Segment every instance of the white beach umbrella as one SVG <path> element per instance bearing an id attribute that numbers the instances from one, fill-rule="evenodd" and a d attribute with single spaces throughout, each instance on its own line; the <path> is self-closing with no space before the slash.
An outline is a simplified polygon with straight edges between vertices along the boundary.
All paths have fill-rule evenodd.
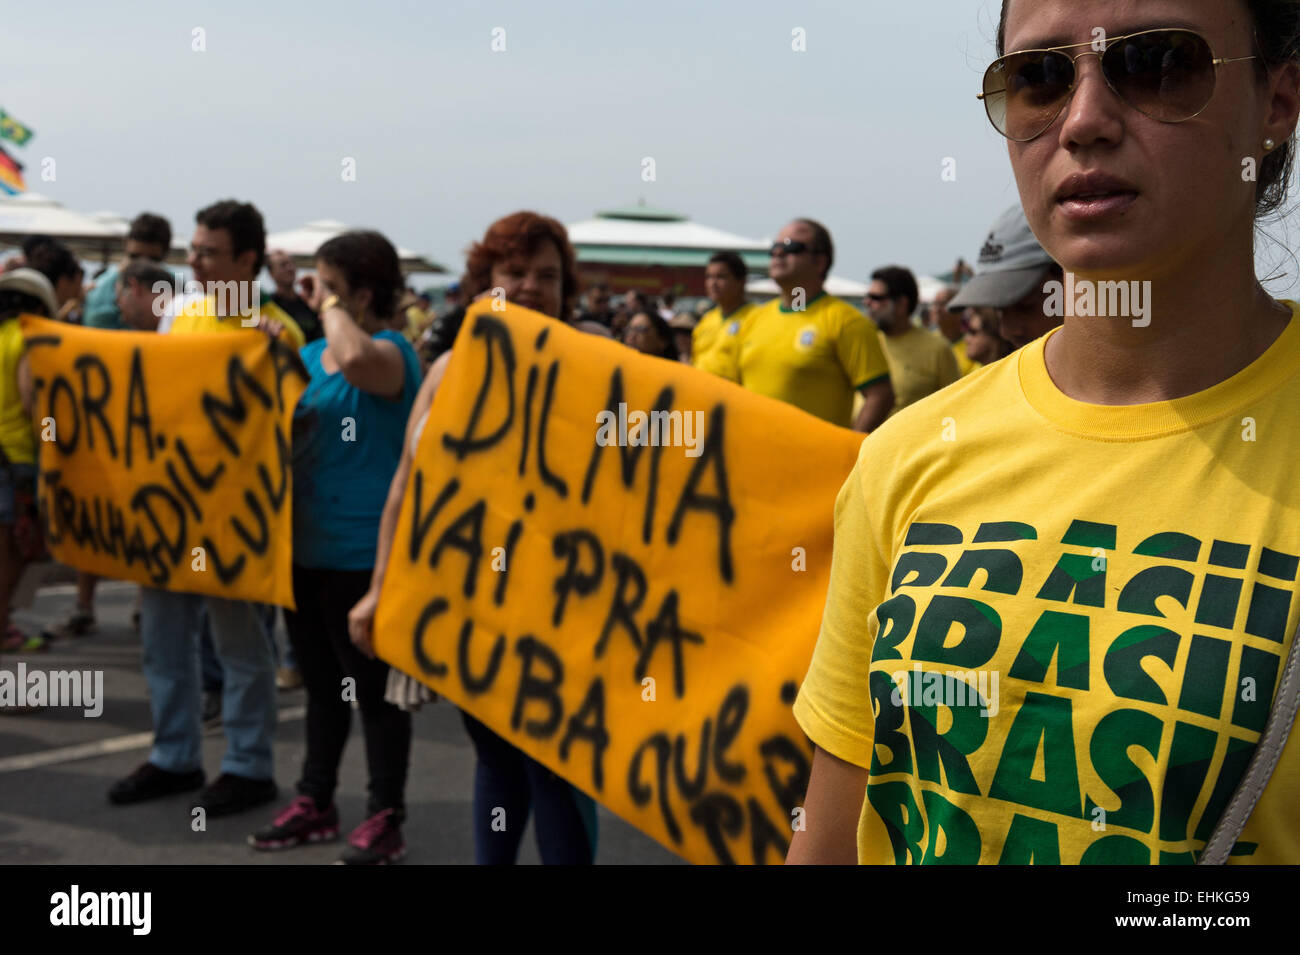
<path id="1" fill-rule="evenodd" d="M 336 220 L 323 219 L 309 222 L 299 228 L 268 234 L 267 239 L 267 251 L 282 250 L 290 254 L 301 269 L 314 266 L 316 250 L 326 241 L 351 229 L 347 224 Z M 403 273 L 416 272 L 442 273 L 448 271 L 445 267 L 410 250 L 398 246 L 397 251 Z"/>
<path id="2" fill-rule="evenodd" d="M 72 211 L 52 199 L 32 192 L 27 192 L 13 197 L 0 197 L 0 243 L 8 245 L 21 245 L 24 240 L 35 235 L 44 235 L 63 241 L 79 258 L 107 260 L 121 253 L 125 244 L 125 231 L 87 215 Z"/>

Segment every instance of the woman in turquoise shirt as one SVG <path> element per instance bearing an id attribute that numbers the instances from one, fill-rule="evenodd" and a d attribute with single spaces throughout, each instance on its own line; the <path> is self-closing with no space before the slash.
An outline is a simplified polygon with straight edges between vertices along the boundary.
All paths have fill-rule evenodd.
<path id="1" fill-rule="evenodd" d="M 306 754 L 297 797 L 269 825 L 248 838 L 255 849 L 272 850 L 338 837 L 339 819 L 333 800 L 339 764 L 350 727 L 351 705 L 340 689 L 351 678 L 363 724 L 369 774 L 368 818 L 353 832 L 341 861 L 351 864 L 383 864 L 398 860 L 405 852 L 401 831 L 411 735 L 411 715 L 383 699 L 389 666 L 359 653 L 348 638 L 347 612 L 368 590 L 374 564 L 379 524 L 387 489 L 401 457 L 405 424 L 421 381 L 421 365 L 411 345 L 392 326 L 403 283 L 395 248 L 377 232 L 353 231 L 328 240 L 317 252 L 317 277 L 323 299 L 318 310 L 325 335 L 299 351 L 311 379 L 294 416 L 294 594 L 297 611 L 284 613 L 290 638 L 307 690 Z"/>

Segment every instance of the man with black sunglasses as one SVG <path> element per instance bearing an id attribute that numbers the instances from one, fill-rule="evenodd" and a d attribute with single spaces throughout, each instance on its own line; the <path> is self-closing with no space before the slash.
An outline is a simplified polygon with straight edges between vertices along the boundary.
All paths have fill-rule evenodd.
<path id="1" fill-rule="evenodd" d="M 868 313 L 879 329 L 896 395 L 893 413 L 953 383 L 961 377 L 953 351 L 943 341 L 914 324 L 912 318 L 919 300 L 918 286 L 912 271 L 899 266 L 888 266 L 874 271 L 865 301 Z"/>
<path id="2" fill-rule="evenodd" d="M 833 260 L 833 245 L 828 229 L 814 220 L 802 218 L 790 222 L 778 234 L 771 248 L 770 276 L 781 289 L 781 296 L 758 307 L 744 324 L 723 375 L 756 392 L 790 403 L 829 422 L 864 432 L 874 430 L 889 414 L 895 401 L 888 366 L 875 329 L 861 313 L 847 303 L 825 292 L 824 284 Z M 862 394 L 864 402 L 856 417 L 853 413 L 854 393 Z"/>

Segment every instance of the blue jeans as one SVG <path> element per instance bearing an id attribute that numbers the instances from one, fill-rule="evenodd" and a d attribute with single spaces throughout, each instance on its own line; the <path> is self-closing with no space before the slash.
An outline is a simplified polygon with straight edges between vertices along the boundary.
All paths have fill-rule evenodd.
<path id="1" fill-rule="evenodd" d="M 276 620 L 281 610 L 278 606 L 271 604 L 261 605 L 267 633 L 270 638 L 278 667 L 282 666 L 289 669 L 298 670 L 299 668 L 292 640 L 288 638 L 287 632 L 284 650 L 282 655 L 279 646 L 275 639 Z"/>
<path id="2" fill-rule="evenodd" d="M 202 688 L 205 693 L 221 694 L 223 683 L 222 669 L 214 647 L 206 611 L 201 606 L 200 617 L 200 634 Z M 274 638 L 276 617 L 280 608 L 274 605 L 258 605 L 259 611 L 263 616 L 267 635 L 271 642 L 278 666 L 280 661 L 279 650 Z M 291 669 L 298 669 L 291 641 L 286 641 L 286 648 L 283 665 Z"/>
<path id="3" fill-rule="evenodd" d="M 273 778 L 272 745 L 277 715 L 274 659 L 258 604 L 142 587 L 141 634 L 143 668 L 149 691 L 155 738 L 149 761 L 169 772 L 189 772 L 202 766 L 199 631 L 200 610 L 206 605 L 215 650 L 224 673 L 222 717 L 227 746 L 220 771 L 256 779 Z"/>
<path id="4" fill-rule="evenodd" d="M 473 810 L 476 865 L 514 864 L 531 809 L 534 815 L 536 838 L 543 865 L 591 864 L 594 860 L 597 825 L 594 801 L 462 710 L 462 718 L 476 752 Z"/>
<path id="5" fill-rule="evenodd" d="M 213 644 L 206 608 L 200 603 L 199 621 L 201 673 L 202 689 L 205 694 L 212 693 L 220 695 L 223 685 L 222 669 Z"/>

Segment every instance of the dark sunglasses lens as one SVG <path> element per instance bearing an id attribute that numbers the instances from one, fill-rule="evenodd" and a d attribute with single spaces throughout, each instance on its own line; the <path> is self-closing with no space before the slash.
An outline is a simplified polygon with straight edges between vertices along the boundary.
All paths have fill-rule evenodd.
<path id="1" fill-rule="evenodd" d="M 770 250 L 770 255 L 775 256 L 781 256 L 787 254 L 796 255 L 806 251 L 808 247 L 805 243 L 798 241 L 789 241 L 784 243 L 777 243 L 772 246 Z"/>
<path id="2" fill-rule="evenodd" d="M 1196 34 L 1178 29 L 1143 34 L 1120 41 L 1107 48 L 1101 62 L 1108 79 L 1116 91 L 1128 104 L 1151 118 L 1166 122 L 1185 121 L 1203 110 L 1213 96 L 1216 76 L 1211 50 L 1205 40 Z"/>
<path id="3" fill-rule="evenodd" d="M 994 127 L 1005 136 L 1016 141 L 1026 141 L 1035 137 L 1048 128 L 1056 118 L 1069 95 L 1074 77 L 1074 66 L 1070 58 L 1061 53 L 1048 51 L 1031 51 L 1009 55 L 995 62 L 985 74 L 984 85 L 986 109 Z"/>

